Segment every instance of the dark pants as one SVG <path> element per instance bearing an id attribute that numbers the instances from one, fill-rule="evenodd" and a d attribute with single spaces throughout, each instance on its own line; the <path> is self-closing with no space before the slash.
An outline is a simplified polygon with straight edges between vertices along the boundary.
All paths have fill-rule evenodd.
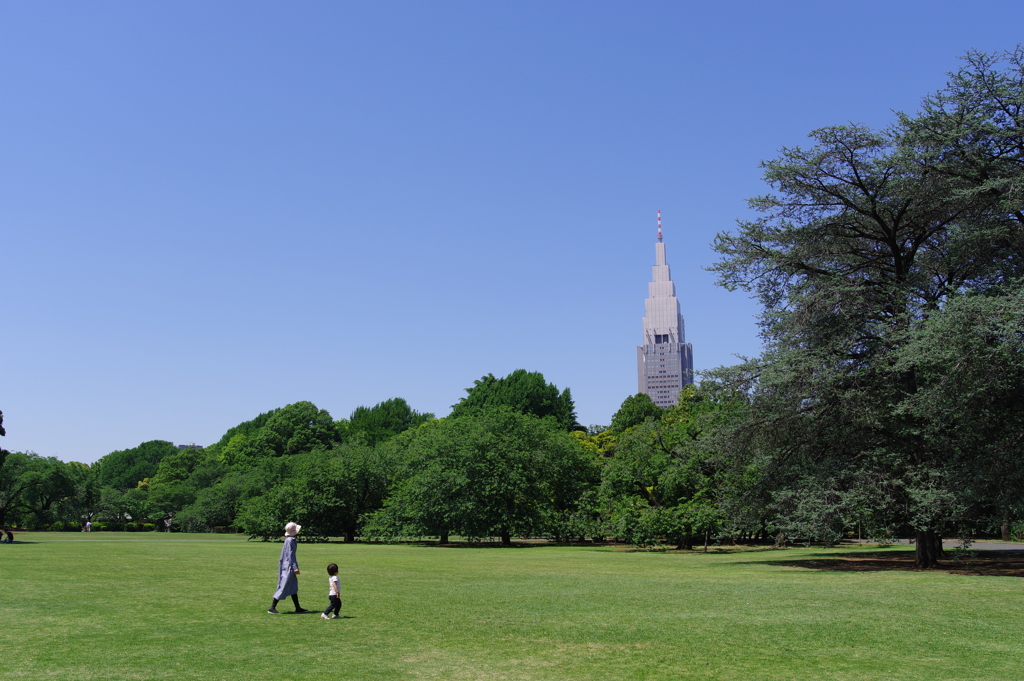
<path id="1" fill-rule="evenodd" d="M 340 597 L 341 596 L 331 595 L 329 597 L 329 606 L 323 612 L 324 615 L 328 615 L 333 609 L 334 615 L 339 616 L 340 610 L 342 603 Z"/>

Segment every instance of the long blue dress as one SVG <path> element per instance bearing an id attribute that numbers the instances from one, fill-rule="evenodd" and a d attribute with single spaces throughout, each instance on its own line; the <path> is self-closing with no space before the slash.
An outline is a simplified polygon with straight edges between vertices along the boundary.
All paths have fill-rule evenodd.
<path id="1" fill-rule="evenodd" d="M 280 600 L 297 593 L 298 589 L 297 577 L 294 571 L 300 569 L 295 556 L 297 541 L 295 537 L 286 537 L 282 549 L 279 566 L 279 580 L 277 590 L 273 596 L 274 600 Z"/>

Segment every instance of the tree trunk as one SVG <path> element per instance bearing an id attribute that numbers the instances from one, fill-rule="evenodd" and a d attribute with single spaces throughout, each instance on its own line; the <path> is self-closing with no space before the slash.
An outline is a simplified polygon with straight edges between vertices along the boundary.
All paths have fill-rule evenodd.
<path id="1" fill-rule="evenodd" d="M 1007 542 L 1011 540 L 1010 533 L 1010 527 L 1008 523 L 1001 524 L 1001 537 L 1002 541 Z"/>
<path id="2" fill-rule="evenodd" d="M 501 544 L 504 546 L 511 546 L 511 538 L 510 534 L 507 530 L 503 530 L 501 536 Z"/>
<path id="3" fill-rule="evenodd" d="M 448 544 L 449 542 L 449 535 L 448 533 L 444 533 L 439 536 L 439 544 Z"/>
<path id="4" fill-rule="evenodd" d="M 924 531 L 916 531 L 915 536 L 916 549 L 915 552 L 915 567 L 921 569 L 929 569 L 938 566 L 938 558 L 944 555 L 941 543 L 941 536 L 937 536 L 933 530 L 926 530 Z"/>
<path id="5" fill-rule="evenodd" d="M 355 531 L 352 529 L 348 529 L 345 531 L 344 542 L 347 543 L 351 543 L 355 542 Z"/>

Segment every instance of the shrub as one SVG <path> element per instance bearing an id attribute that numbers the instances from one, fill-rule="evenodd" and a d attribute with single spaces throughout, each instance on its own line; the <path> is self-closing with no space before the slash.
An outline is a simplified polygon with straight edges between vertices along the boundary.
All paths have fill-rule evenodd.
<path id="1" fill-rule="evenodd" d="M 72 532 L 81 531 L 82 527 L 82 524 L 78 523 L 62 521 L 55 521 L 43 527 L 44 531 L 62 532 Z"/>

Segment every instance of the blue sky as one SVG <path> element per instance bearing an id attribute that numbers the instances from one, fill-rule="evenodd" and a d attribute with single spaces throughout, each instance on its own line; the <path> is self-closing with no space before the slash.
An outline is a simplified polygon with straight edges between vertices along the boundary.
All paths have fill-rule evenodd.
<path id="1" fill-rule="evenodd" d="M 4 448 L 87 462 L 150 439 L 210 444 L 236 423 L 297 400 L 310 400 L 336 417 L 392 397 L 405 397 L 414 408 L 443 416 L 477 377 L 527 368 L 572 391 L 581 423 L 605 423 L 636 386 L 635 352 L 654 252 L 656 209 L 663 210 L 665 241 L 699 371 L 759 353 L 754 302 L 713 285 L 711 240 L 748 215 L 745 199 L 765 191 L 757 164 L 821 126 L 853 121 L 879 127 L 938 87 L 966 49 L 1003 50 L 1021 40 L 1024 5 L 1018 2 L 713 2 L 310 2 L 6 3 L 0 6 L 0 399 L 8 434 Z"/>

